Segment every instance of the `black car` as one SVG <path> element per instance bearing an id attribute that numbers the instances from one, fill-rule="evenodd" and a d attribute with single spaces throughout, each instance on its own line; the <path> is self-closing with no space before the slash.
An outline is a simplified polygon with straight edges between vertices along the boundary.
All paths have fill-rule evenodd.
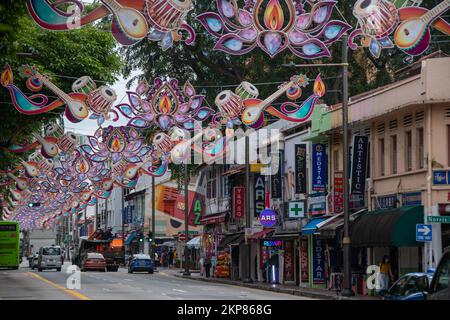
<path id="1" fill-rule="evenodd" d="M 450 300 L 450 247 L 447 247 L 444 252 L 437 267 L 432 280 L 430 286 L 427 297 L 427 299 L 432 300 Z"/>

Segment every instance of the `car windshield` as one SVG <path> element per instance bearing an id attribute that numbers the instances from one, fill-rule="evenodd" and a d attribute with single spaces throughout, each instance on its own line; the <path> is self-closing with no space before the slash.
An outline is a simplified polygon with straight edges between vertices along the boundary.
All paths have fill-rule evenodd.
<path id="1" fill-rule="evenodd" d="M 60 248 L 52 247 L 45 247 L 47 248 L 43 248 L 43 255 L 60 255 L 61 253 Z"/>
<path id="2" fill-rule="evenodd" d="M 402 278 L 393 286 L 389 292 L 391 295 L 404 296 L 410 295 L 427 289 L 427 281 L 426 276 L 421 277 L 413 276 L 407 276 Z"/>

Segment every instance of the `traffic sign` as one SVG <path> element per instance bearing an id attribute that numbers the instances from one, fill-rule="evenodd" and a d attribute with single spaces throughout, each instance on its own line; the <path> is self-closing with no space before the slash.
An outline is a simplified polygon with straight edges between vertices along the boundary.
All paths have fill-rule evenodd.
<path id="1" fill-rule="evenodd" d="M 416 241 L 421 242 L 425 242 L 432 241 L 432 225 L 430 224 L 416 224 Z"/>
<path id="2" fill-rule="evenodd" d="M 184 234 L 179 234 L 178 238 L 180 242 L 181 241 L 185 241 L 186 239 L 186 235 Z"/>
<path id="3" fill-rule="evenodd" d="M 450 223 L 450 216 L 428 216 L 427 218 L 427 222 L 430 223 Z"/>

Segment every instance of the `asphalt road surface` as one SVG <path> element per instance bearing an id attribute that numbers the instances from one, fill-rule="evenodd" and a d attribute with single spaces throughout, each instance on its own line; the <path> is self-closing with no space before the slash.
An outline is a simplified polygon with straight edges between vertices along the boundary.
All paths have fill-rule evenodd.
<path id="1" fill-rule="evenodd" d="M 206 283 L 202 281 L 178 278 L 162 270 L 153 274 L 141 273 L 128 274 L 126 269 L 121 269 L 117 272 L 100 272 L 90 271 L 81 273 L 81 289 L 67 290 L 66 283 L 69 276 L 66 272 L 70 264 L 66 263 L 61 272 L 46 270 L 39 272 L 28 267 L 28 263 L 24 262 L 19 270 L 0 270 L 0 300 L 115 300 L 241 300 L 276 300 L 280 299 L 287 300 L 308 300 L 308 298 L 230 285 L 210 283 Z"/>

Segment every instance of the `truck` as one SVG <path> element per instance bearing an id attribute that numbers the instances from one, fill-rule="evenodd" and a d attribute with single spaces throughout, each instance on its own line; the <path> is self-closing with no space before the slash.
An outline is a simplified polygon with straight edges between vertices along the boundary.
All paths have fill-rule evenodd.
<path id="1" fill-rule="evenodd" d="M 118 239 L 105 240 L 89 239 L 81 239 L 78 247 L 73 256 L 72 260 L 72 264 L 76 265 L 82 270 L 82 263 L 87 254 L 92 252 L 101 253 L 104 257 L 106 261 L 106 267 L 107 271 L 112 271 L 117 272 L 120 264 L 124 264 L 123 253 L 123 246 L 116 241 L 114 241 Z"/>
<path id="2" fill-rule="evenodd" d="M 40 248 L 43 247 L 54 245 L 56 245 L 56 238 L 57 236 L 55 231 L 51 230 L 33 230 L 29 232 L 29 243 L 28 250 L 30 250 L 26 253 L 28 257 L 33 255 L 34 253 L 38 253 Z"/>

